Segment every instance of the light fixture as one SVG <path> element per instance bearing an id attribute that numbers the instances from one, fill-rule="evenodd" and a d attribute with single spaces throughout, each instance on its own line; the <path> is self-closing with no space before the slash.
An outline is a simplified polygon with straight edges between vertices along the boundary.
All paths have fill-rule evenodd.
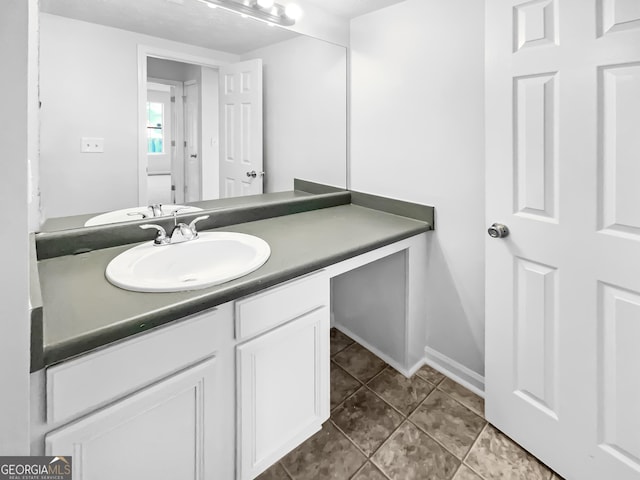
<path id="1" fill-rule="evenodd" d="M 289 3 L 285 8 L 285 15 L 289 18 L 293 20 L 297 20 L 301 17 L 302 11 L 301 9 L 297 4 L 293 3 Z"/>
<path id="2" fill-rule="evenodd" d="M 273 24 L 284 26 L 292 26 L 299 17 L 301 13 L 301 9 L 297 5 L 289 3 L 286 7 L 277 3 L 273 0 L 199 0 L 209 6 L 217 6 L 233 12 L 248 16 Z"/>

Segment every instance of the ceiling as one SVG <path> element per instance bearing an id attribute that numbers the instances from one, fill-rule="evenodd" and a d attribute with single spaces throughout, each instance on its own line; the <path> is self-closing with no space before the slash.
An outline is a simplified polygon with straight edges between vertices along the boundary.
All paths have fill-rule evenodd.
<path id="1" fill-rule="evenodd" d="M 163 38 L 175 41 L 236 54 L 244 53 L 298 36 L 299 34 L 281 28 L 271 27 L 264 23 L 250 18 L 243 18 L 239 15 L 220 8 L 212 9 L 197 0 L 40 0 L 40 10 L 47 13 Z"/>
<path id="2" fill-rule="evenodd" d="M 302 3 L 310 3 L 328 12 L 341 17 L 351 19 L 364 14 L 404 1 L 405 0 L 302 0 Z"/>
<path id="3" fill-rule="evenodd" d="M 221 8 L 212 9 L 197 0 L 40 0 L 40 11 L 52 14 L 163 38 L 171 40 L 236 54 L 242 54 L 269 45 L 293 38 L 298 34 L 282 28 L 271 27 L 262 22 L 248 18 L 244 18 Z M 312 4 L 332 14 L 346 19 L 350 19 L 401 2 L 405 0 L 298 0 L 303 8 L 305 3 Z M 278 0 L 284 4 L 288 1 Z"/>

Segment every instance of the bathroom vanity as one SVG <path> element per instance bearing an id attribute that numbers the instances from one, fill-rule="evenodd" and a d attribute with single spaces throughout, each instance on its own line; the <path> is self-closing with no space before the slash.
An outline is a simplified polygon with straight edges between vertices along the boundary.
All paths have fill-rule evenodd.
<path id="1" fill-rule="evenodd" d="M 433 208 L 349 192 L 298 198 L 284 208 L 292 214 L 276 214 L 278 206 L 256 213 L 256 206 L 227 215 L 242 221 L 235 224 L 221 212 L 213 219 L 221 230 L 255 235 L 270 243 L 271 257 L 261 268 L 241 278 L 203 290 L 169 293 L 138 293 L 119 289 L 104 279 L 105 266 L 116 256 L 134 245 L 130 243 L 96 247 L 92 242 L 105 242 L 106 230 L 74 238 L 78 253 L 66 252 L 72 233 L 55 234 L 53 239 L 42 236 L 37 267 L 40 278 L 43 316 L 39 347 L 32 357 L 32 454 L 72 455 L 75 479 L 147 478 L 252 479 L 321 428 L 329 416 L 329 330 L 333 323 L 408 376 L 423 364 L 425 339 L 425 283 L 427 232 L 433 228 Z M 129 229 L 136 241 L 139 228 L 135 224 L 101 229 Z"/>

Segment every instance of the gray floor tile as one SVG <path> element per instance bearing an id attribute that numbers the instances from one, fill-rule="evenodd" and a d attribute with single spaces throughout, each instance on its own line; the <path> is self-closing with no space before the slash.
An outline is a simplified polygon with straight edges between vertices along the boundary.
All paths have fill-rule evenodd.
<path id="1" fill-rule="evenodd" d="M 409 415 L 427 396 L 433 390 L 434 386 L 416 375 L 409 379 L 391 367 L 387 367 L 384 371 L 369 382 L 368 386 L 385 400 L 400 411 L 405 415 Z"/>
<path id="2" fill-rule="evenodd" d="M 332 421 L 360 448 L 369 456 L 380 446 L 403 421 L 403 417 L 391 407 L 364 386 L 332 413 Z"/>
<path id="3" fill-rule="evenodd" d="M 372 458 L 373 462 L 392 480 L 450 480 L 459 466 L 459 461 L 436 442 L 409 422 L 405 422 L 375 454 Z"/>
<path id="4" fill-rule="evenodd" d="M 549 480 L 551 476 L 551 471 L 534 457 L 489 424 L 482 433 L 469 454 L 465 462 L 486 480 L 508 480 L 515 479 L 538 480 Z"/>
<path id="5" fill-rule="evenodd" d="M 332 410 L 353 393 L 361 386 L 361 383 L 333 362 L 331 362 L 330 369 L 330 408 Z"/>
<path id="6" fill-rule="evenodd" d="M 427 365 L 423 365 L 415 374 L 435 385 L 441 382 L 445 377 L 444 375 L 431 367 Z"/>
<path id="7" fill-rule="evenodd" d="M 332 353 L 336 352 L 331 365 L 331 421 L 325 423 L 322 430 L 305 442 L 260 476 L 258 480 L 414 480 L 550 480 L 553 472 L 484 420 L 484 402 L 480 397 L 427 366 L 422 367 L 412 379 L 408 380 L 374 355 L 336 330 L 332 330 Z M 410 414 L 409 422 L 399 411 Z M 466 465 L 459 466 L 463 457 Z M 369 462 L 364 452 L 372 457 Z M 480 437 L 474 442 L 480 430 Z M 562 480 L 559 476 L 552 480 Z"/>
<path id="8" fill-rule="evenodd" d="M 451 396 L 469 408 L 477 414 L 484 418 L 484 400 L 479 396 L 459 384 L 448 378 L 447 377 L 438 387 L 438 388 Z"/>
<path id="9" fill-rule="evenodd" d="M 388 480 L 372 463 L 367 463 L 353 478 L 352 480 Z"/>
<path id="10" fill-rule="evenodd" d="M 462 460 L 486 423 L 485 420 L 455 400 L 444 393 L 436 389 L 426 400 L 410 417 L 411 421 L 441 443 L 450 451 Z"/>
<path id="11" fill-rule="evenodd" d="M 336 328 L 332 328 L 330 331 L 330 353 L 331 357 L 343 350 L 348 346 L 354 343 L 354 341 Z"/>
<path id="12" fill-rule="evenodd" d="M 256 478 L 256 480 L 289 480 L 290 477 L 279 463 L 276 463 Z"/>
<path id="13" fill-rule="evenodd" d="M 461 465 L 453 480 L 481 480 L 483 479 L 465 465 Z"/>
<path id="14" fill-rule="evenodd" d="M 335 428 L 331 422 L 326 422 L 321 431 L 317 433 L 283 458 L 281 462 L 294 480 L 300 480 L 349 479 L 366 462 L 366 457 L 341 433 Z"/>
<path id="15" fill-rule="evenodd" d="M 357 343 L 355 343 L 339 353 L 334 357 L 334 361 L 352 375 L 362 382 L 368 381 L 385 368 L 386 363 Z"/>

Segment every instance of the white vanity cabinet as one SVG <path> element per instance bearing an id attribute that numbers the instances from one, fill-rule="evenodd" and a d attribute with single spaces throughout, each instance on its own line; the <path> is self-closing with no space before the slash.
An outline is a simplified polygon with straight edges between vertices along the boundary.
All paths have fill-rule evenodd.
<path id="1" fill-rule="evenodd" d="M 32 455 L 72 455 L 74 480 L 103 480 L 178 479 L 215 480 L 252 479 L 321 428 L 329 416 L 329 367 L 330 279 L 324 270 L 279 285 L 47 368 L 32 375 Z"/>
<path id="2" fill-rule="evenodd" d="M 211 437 L 213 433 L 204 419 L 216 414 L 211 399 L 216 372 L 215 358 L 210 358 L 97 412 L 83 418 L 46 436 L 46 455 L 70 454 L 73 458 L 73 478 L 90 480 L 139 479 L 169 480 L 214 478 L 213 474 L 215 463 Z M 211 473 L 206 476 L 207 467 Z"/>
<path id="3" fill-rule="evenodd" d="M 37 397 L 32 415 L 33 455 L 68 455 L 73 457 L 73 479 L 78 480 L 118 480 L 233 479 L 235 474 L 235 420 L 235 365 L 233 303 L 229 303 L 50 367 L 32 378 L 32 388 Z"/>
<path id="4" fill-rule="evenodd" d="M 238 422 L 237 443 L 238 479 L 251 480 L 320 429 L 329 416 L 329 329 L 330 317 L 329 304 L 330 288 L 329 279 L 324 271 L 286 283 L 236 302 L 236 331 L 241 342 L 237 347 Z"/>

